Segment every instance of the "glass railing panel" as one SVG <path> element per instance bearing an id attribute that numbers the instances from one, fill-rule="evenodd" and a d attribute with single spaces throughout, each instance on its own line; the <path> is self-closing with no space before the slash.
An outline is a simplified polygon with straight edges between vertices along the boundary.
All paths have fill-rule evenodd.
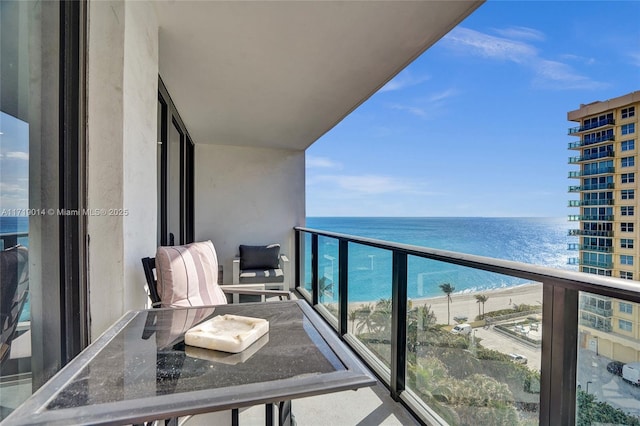
<path id="1" fill-rule="evenodd" d="M 538 423 L 539 414 L 542 324 L 542 285 L 499 274 L 408 256 L 408 290 L 406 386 L 422 400 L 426 406 L 451 425 L 489 424 L 527 425 Z"/>
<path id="2" fill-rule="evenodd" d="M 576 377 L 577 388 L 577 397 L 576 424 L 582 424 L 640 424 L 640 304 L 621 299 L 608 298 L 580 291 L 580 302 L 578 312 L 578 337 Z"/>
<path id="3" fill-rule="evenodd" d="M 391 325 L 392 273 L 392 251 L 367 246 L 355 243 L 349 243 L 348 268 L 348 330 L 374 354 L 385 366 L 390 367 L 391 359 Z"/>
<path id="4" fill-rule="evenodd" d="M 337 321 L 338 317 L 339 271 L 339 266 L 338 262 L 339 256 L 339 240 L 330 237 L 320 236 L 318 238 L 318 303 L 325 307 Z"/>

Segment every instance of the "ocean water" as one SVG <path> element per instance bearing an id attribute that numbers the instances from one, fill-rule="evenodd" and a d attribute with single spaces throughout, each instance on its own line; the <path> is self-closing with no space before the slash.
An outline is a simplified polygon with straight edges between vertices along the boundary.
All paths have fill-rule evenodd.
<path id="1" fill-rule="evenodd" d="M 567 243 L 576 241 L 567 232 L 570 226 L 566 218 L 436 218 L 308 217 L 306 224 L 310 228 L 458 252 L 528 263 L 562 269 L 576 270 L 566 263 L 572 252 L 567 250 Z M 408 269 L 408 297 L 415 298 L 442 296 L 439 284 L 449 283 L 455 287 L 455 293 L 479 291 L 523 285 L 526 281 L 512 277 L 409 256 Z M 354 301 L 374 301 L 391 296 L 391 252 L 355 244 L 349 244 L 349 300 Z M 328 283 L 337 283 L 337 241 L 329 238 L 319 238 L 319 255 L 320 278 Z M 305 276 L 310 278 L 310 265 L 306 266 Z"/>

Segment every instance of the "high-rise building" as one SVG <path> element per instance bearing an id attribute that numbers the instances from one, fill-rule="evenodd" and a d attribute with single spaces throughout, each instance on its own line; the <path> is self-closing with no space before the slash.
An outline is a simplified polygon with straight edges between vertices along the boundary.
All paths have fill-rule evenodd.
<path id="1" fill-rule="evenodd" d="M 569 193 L 580 195 L 578 199 L 569 201 L 569 206 L 578 208 L 580 213 L 569 216 L 569 220 L 579 222 L 579 228 L 569 230 L 570 235 L 577 236 L 580 242 L 571 244 L 569 248 L 578 251 L 579 257 L 568 260 L 583 272 L 640 281 L 640 192 L 638 186 L 640 179 L 638 164 L 638 141 L 640 106 L 640 90 L 613 99 L 581 105 L 579 109 L 568 112 L 568 120 L 580 124 L 569 129 L 569 135 L 580 139 L 569 143 L 569 149 L 578 153 L 569 158 L 569 164 L 578 165 L 580 169 L 569 172 L 569 178 L 576 178 L 577 184 L 569 187 Z M 640 305 L 612 298 L 582 293 L 580 297 L 579 316 L 581 345 L 609 358 L 625 362 L 640 361 Z"/>

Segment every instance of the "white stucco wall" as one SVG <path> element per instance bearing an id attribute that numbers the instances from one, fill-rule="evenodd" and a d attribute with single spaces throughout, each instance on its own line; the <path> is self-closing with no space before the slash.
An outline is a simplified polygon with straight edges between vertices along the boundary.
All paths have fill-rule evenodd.
<path id="1" fill-rule="evenodd" d="M 157 140 L 158 26 L 153 7 L 149 2 L 89 1 L 87 89 L 88 131 L 87 204 L 89 209 L 106 209 L 106 214 L 88 217 L 89 251 L 89 297 L 91 320 L 91 338 L 95 338 L 127 310 L 141 308 L 145 306 L 144 279 L 140 259 L 156 252 L 157 202 L 156 188 L 157 174 L 156 158 Z"/>
<path id="2" fill-rule="evenodd" d="M 288 254 L 292 265 L 294 257 L 294 226 L 304 225 L 305 215 L 305 158 L 304 151 L 196 144 L 195 155 L 195 237 L 197 241 L 209 239 L 213 241 L 220 262 L 223 266 L 224 282 L 231 283 L 232 262 L 240 244 L 259 245 L 279 242 L 283 252 Z"/>

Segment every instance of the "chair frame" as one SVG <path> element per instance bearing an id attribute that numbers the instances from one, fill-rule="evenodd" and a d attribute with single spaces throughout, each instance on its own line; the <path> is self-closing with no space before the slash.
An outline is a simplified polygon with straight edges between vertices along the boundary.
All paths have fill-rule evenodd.
<path id="1" fill-rule="evenodd" d="M 161 307 L 162 302 L 157 287 L 157 279 L 154 273 L 155 267 L 156 269 L 155 258 L 146 257 L 141 259 L 149 292 L 149 297 L 151 301 L 151 306 L 155 308 Z M 282 300 L 291 300 L 291 291 L 269 290 L 262 290 L 247 288 L 243 288 L 243 285 L 220 285 L 221 290 L 226 294 L 239 295 L 257 295 L 265 297 L 268 296 L 278 297 Z"/>
<path id="2" fill-rule="evenodd" d="M 280 268 L 283 272 L 284 276 L 283 282 L 264 282 L 263 284 L 266 286 L 276 286 L 281 288 L 281 290 L 285 290 L 289 289 L 289 275 L 287 271 L 289 265 L 289 261 L 288 257 L 284 253 L 279 255 Z M 237 285 L 240 286 L 249 284 L 240 283 L 240 275 L 241 271 L 240 266 L 240 257 L 236 256 L 233 260 L 232 269 L 232 273 L 233 285 Z"/>

